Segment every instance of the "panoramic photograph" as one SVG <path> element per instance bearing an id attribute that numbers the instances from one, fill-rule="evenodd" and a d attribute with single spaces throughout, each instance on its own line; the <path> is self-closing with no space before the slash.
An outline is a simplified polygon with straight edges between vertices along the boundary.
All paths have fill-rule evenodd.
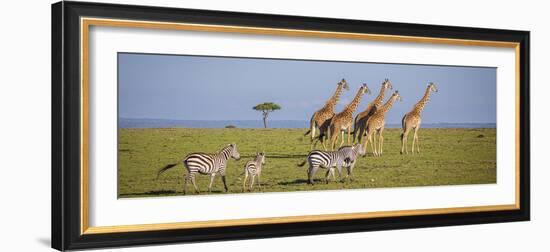
<path id="1" fill-rule="evenodd" d="M 430 186 L 443 186 L 496 183 L 496 67 L 455 66 L 335 61 L 130 53 L 118 53 L 118 198 L 211 195 L 242 193 L 260 193 Z"/>

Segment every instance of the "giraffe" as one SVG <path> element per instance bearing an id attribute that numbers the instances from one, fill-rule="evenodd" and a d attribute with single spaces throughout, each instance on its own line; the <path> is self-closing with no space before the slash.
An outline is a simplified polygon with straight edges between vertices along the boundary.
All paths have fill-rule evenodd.
<path id="1" fill-rule="evenodd" d="M 356 116 L 354 120 L 354 126 L 353 137 L 354 143 L 356 139 L 360 143 L 362 139 L 364 131 L 365 131 L 367 122 L 369 117 L 373 115 L 376 111 L 382 104 L 385 96 L 385 91 L 389 89 L 393 89 L 391 82 L 386 78 L 382 84 L 380 91 L 378 95 L 372 102 L 368 104 L 367 108 Z"/>
<path id="2" fill-rule="evenodd" d="M 367 122 L 366 129 L 366 137 L 364 146 L 365 148 L 365 154 L 367 150 L 367 145 L 369 141 L 373 145 L 372 146 L 374 156 L 381 156 L 383 151 L 383 132 L 385 125 L 385 115 L 390 109 L 393 105 L 394 101 L 397 100 L 401 101 L 401 97 L 397 89 L 388 100 L 385 104 L 378 108 L 378 110 L 371 116 Z M 376 144 L 376 135 L 373 136 L 373 134 L 377 134 L 379 143 L 378 152 Z M 374 142 L 372 141 L 374 137 Z"/>
<path id="3" fill-rule="evenodd" d="M 417 133 L 420 127 L 421 121 L 421 114 L 424 108 L 428 102 L 431 92 L 438 92 L 438 90 L 434 83 L 430 82 L 428 84 L 423 97 L 415 104 L 413 108 L 410 112 L 406 113 L 402 119 L 402 124 L 403 132 L 401 136 L 402 143 L 401 154 L 405 153 L 408 154 L 407 146 L 407 138 L 410 131 L 412 128 L 414 131 L 412 148 L 412 152 L 414 155 L 415 142 L 417 147 L 417 152 L 420 153 L 419 142 Z"/>
<path id="4" fill-rule="evenodd" d="M 335 115 L 330 121 L 329 131 L 331 142 L 331 147 L 334 151 L 334 147 L 339 134 L 341 131 L 341 141 L 340 146 L 342 146 L 344 142 L 344 131 L 348 131 L 348 144 L 351 144 L 351 131 L 353 119 L 353 114 L 360 102 L 363 94 L 366 92 L 370 94 L 370 90 L 368 89 L 367 84 L 363 83 L 363 84 L 359 89 L 357 93 L 352 102 L 347 105 L 342 112 Z"/>
<path id="5" fill-rule="evenodd" d="M 303 135 L 305 136 L 311 133 L 311 149 L 313 149 L 313 142 L 315 138 L 315 132 L 318 128 L 322 136 L 324 131 L 325 132 L 328 127 L 330 123 L 330 119 L 334 116 L 335 112 L 334 111 L 335 106 L 339 99 L 343 90 L 349 90 L 349 86 L 345 79 L 342 79 L 337 85 L 337 87 L 334 93 L 330 98 L 325 104 L 324 107 L 317 111 L 313 114 L 310 120 L 310 129 Z M 323 146 L 325 145 L 323 141 Z"/>

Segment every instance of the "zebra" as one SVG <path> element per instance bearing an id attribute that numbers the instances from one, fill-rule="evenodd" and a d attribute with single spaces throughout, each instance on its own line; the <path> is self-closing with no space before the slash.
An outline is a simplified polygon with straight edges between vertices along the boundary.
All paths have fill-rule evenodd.
<path id="1" fill-rule="evenodd" d="M 252 191 L 253 189 L 254 184 L 254 180 L 256 176 L 258 177 L 258 181 L 257 183 L 260 189 L 261 190 L 262 190 L 260 178 L 261 176 L 262 167 L 265 163 L 265 153 L 261 152 L 257 153 L 255 159 L 247 162 L 244 167 L 244 173 L 245 177 L 244 177 L 242 190 L 244 193 L 249 174 L 250 176 L 250 180 L 249 191 Z"/>
<path id="2" fill-rule="evenodd" d="M 182 161 L 188 172 L 185 178 L 184 190 L 184 194 L 187 194 L 187 185 L 190 180 L 194 187 L 196 193 L 200 194 L 200 191 L 195 182 L 195 174 L 198 173 L 205 175 L 210 175 L 210 183 L 208 189 L 209 194 L 216 174 L 220 174 L 224 187 L 226 193 L 228 189 L 226 183 L 225 174 L 227 161 L 230 157 L 236 160 L 241 159 L 236 144 L 230 144 L 222 148 L 217 154 L 195 153 L 188 154 Z M 158 171 L 157 177 L 167 170 L 177 165 L 179 163 L 173 163 L 165 166 Z"/>
<path id="3" fill-rule="evenodd" d="M 365 151 L 360 143 L 352 146 L 344 146 L 335 151 L 327 151 L 315 150 L 308 153 L 307 160 L 297 166 L 303 167 L 307 161 L 309 163 L 309 167 L 307 171 L 308 175 L 308 184 L 314 184 L 313 178 L 319 168 L 323 168 L 328 169 L 325 176 L 325 181 L 327 184 L 331 173 L 334 180 L 335 177 L 333 169 L 337 168 L 341 180 L 342 167 L 347 168 L 347 174 L 344 179 L 350 177 L 350 180 L 353 180 L 353 174 L 352 174 L 358 155 L 365 156 Z"/>

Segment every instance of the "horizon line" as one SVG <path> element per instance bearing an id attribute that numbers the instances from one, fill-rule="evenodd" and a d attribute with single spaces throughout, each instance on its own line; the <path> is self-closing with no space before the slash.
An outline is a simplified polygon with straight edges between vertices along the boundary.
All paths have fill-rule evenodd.
<path id="1" fill-rule="evenodd" d="M 262 121 L 262 119 L 183 119 L 161 118 L 134 118 L 122 117 L 118 117 L 119 120 L 154 120 L 177 121 L 209 121 L 213 122 L 234 121 Z M 496 124 L 496 122 L 423 122 L 423 124 Z M 310 120 L 288 119 L 271 119 L 267 121 L 269 121 L 273 122 L 274 121 L 292 121 L 303 122 L 307 122 Z M 388 122 L 386 123 L 395 124 L 399 124 L 402 122 Z"/>

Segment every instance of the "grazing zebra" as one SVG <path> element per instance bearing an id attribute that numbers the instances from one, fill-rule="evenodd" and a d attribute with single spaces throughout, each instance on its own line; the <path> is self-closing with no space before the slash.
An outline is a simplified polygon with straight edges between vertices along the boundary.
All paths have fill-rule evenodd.
<path id="1" fill-rule="evenodd" d="M 353 169 L 357 159 L 358 155 L 366 155 L 361 143 L 353 146 L 345 146 L 340 148 L 336 151 L 325 151 L 315 150 L 310 152 L 307 157 L 307 160 L 297 166 L 304 166 L 307 161 L 309 163 L 308 174 L 308 183 L 313 185 L 313 178 L 319 168 L 323 168 L 328 169 L 325 176 L 325 180 L 327 184 L 331 173 L 332 173 L 334 180 L 334 167 L 338 170 L 340 178 L 341 180 L 342 167 L 347 168 L 347 174 L 344 179 L 349 177 L 353 181 Z"/>
<path id="2" fill-rule="evenodd" d="M 226 193 L 228 190 L 225 178 L 225 172 L 227 160 L 231 157 L 236 160 L 240 160 L 240 154 L 238 153 L 236 144 L 230 144 L 225 147 L 215 154 L 197 153 L 191 153 L 184 158 L 183 163 L 189 173 L 185 176 L 184 194 L 187 194 L 187 187 L 188 181 L 191 181 L 194 187 L 196 193 L 201 194 L 195 182 L 195 174 L 198 173 L 205 175 L 210 175 L 210 183 L 208 188 L 208 192 L 211 192 L 211 188 L 216 174 L 219 173 L 223 182 L 225 191 Z M 165 166 L 158 171 L 157 177 L 167 170 L 177 165 L 179 163 L 173 163 Z"/>
<path id="3" fill-rule="evenodd" d="M 254 180 L 256 176 L 258 177 L 258 181 L 257 183 L 260 189 L 261 190 L 262 190 L 260 178 L 261 177 L 262 165 L 265 164 L 265 154 L 262 152 L 256 154 L 256 158 L 254 160 L 248 161 L 244 167 L 244 173 L 245 177 L 244 177 L 242 190 L 244 193 L 249 174 L 250 176 L 250 180 L 249 191 L 252 191 L 253 189 L 254 184 Z"/>

